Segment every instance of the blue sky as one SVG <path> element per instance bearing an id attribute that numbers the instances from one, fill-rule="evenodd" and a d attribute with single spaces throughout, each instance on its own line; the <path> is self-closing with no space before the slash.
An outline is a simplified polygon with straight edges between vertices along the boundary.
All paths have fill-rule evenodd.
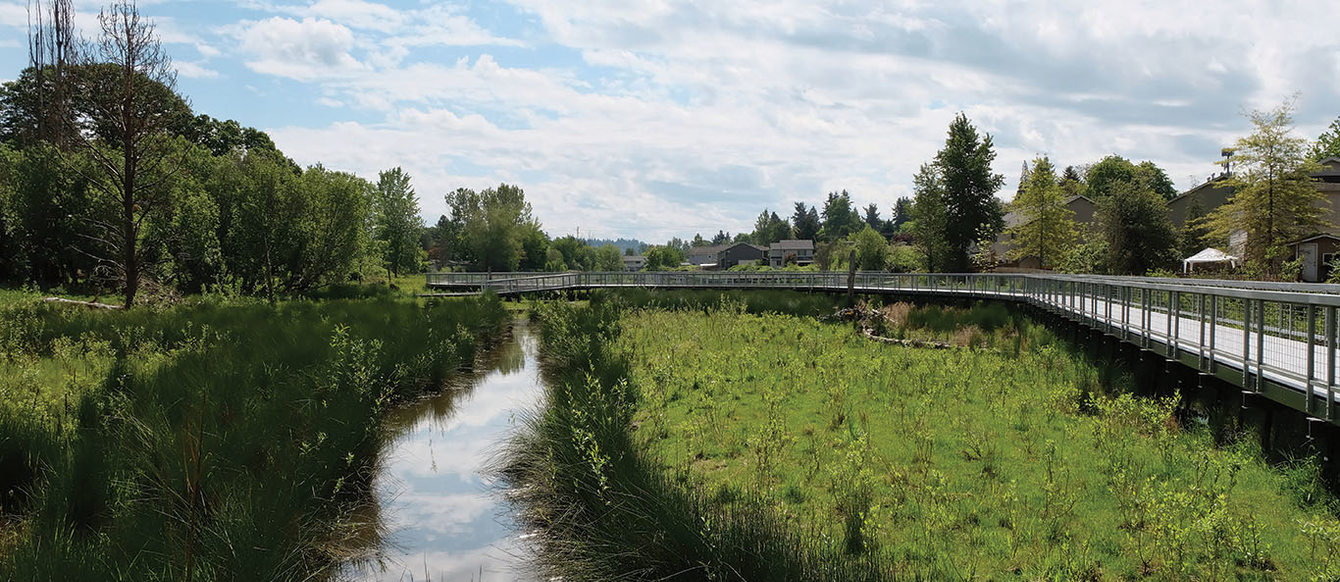
<path id="1" fill-rule="evenodd" d="M 235 2 L 141 1 L 140 11 L 153 19 L 179 71 L 179 89 L 199 112 L 265 129 L 292 158 L 374 178 L 378 170 L 400 165 L 410 171 L 429 222 L 444 211 L 443 193 L 459 187 L 483 188 L 504 181 L 521 184 L 549 233 L 665 240 L 670 237 L 749 229 L 762 208 L 790 214 L 794 201 L 819 202 L 827 191 L 846 188 L 860 204 L 877 203 L 886 216 L 897 197 L 910 194 L 912 174 L 941 147 L 948 122 L 961 110 L 994 138 L 1008 199 L 1023 162 L 1044 153 L 1060 166 L 1091 163 L 1110 153 L 1160 164 L 1183 190 L 1214 173 L 1218 150 L 1249 130 L 1243 111 L 1275 106 L 1296 93 L 1299 134 L 1314 139 L 1340 112 L 1340 41 L 1321 1 L 1127 1 L 1118 2 L 872 1 L 511 0 L 499 2 L 320 0 L 312 2 L 245 0 Z M 0 0 L 0 78 L 12 78 L 25 63 L 26 1 Z M 76 0 L 77 23 L 91 35 L 99 3 Z"/>

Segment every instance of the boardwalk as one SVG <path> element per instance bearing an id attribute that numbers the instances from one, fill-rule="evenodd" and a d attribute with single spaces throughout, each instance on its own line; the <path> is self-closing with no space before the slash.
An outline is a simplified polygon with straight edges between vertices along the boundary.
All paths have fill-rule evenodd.
<path id="1" fill-rule="evenodd" d="M 1260 394 L 1334 423 L 1340 395 L 1336 391 L 1337 351 L 1337 311 L 1340 307 L 1340 286 L 1147 278 L 1018 274 L 913 274 L 855 273 L 783 272 L 657 272 L 653 273 L 450 273 L 429 275 L 429 286 L 449 292 L 476 292 L 486 289 L 505 295 L 564 290 L 623 287 L 723 289 L 787 289 L 828 292 L 852 290 L 858 293 L 980 298 L 1025 303 L 1054 313 L 1239 386 L 1246 392 Z"/>

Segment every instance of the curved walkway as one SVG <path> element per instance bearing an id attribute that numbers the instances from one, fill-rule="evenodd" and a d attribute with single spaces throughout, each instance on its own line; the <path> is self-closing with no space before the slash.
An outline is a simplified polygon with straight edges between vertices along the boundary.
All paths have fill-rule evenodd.
<path id="1" fill-rule="evenodd" d="M 1340 392 L 1337 388 L 1337 312 L 1340 308 L 1340 285 L 1303 284 L 1035 274 L 914 274 L 807 272 L 614 272 L 606 273 L 429 273 L 429 287 L 468 294 L 489 290 L 505 296 L 550 291 L 619 287 L 722 289 L 767 289 L 980 298 L 1020 302 L 1044 309 L 1232 383 L 1247 392 L 1261 394 L 1321 419 L 1336 423 Z"/>

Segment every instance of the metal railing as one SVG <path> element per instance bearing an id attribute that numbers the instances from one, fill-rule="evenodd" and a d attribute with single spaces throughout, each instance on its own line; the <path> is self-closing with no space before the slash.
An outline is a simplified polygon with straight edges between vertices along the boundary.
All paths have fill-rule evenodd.
<path id="1" fill-rule="evenodd" d="M 1246 392 L 1265 394 L 1314 416 L 1335 422 L 1337 415 L 1337 312 L 1340 308 L 1340 285 L 1322 285 L 1041 274 L 902 274 L 857 272 L 850 284 L 856 292 L 955 296 L 1023 302 L 1054 313 L 1237 384 Z M 486 289 L 505 295 L 558 290 L 611 287 L 704 288 L 768 288 L 839 292 L 849 288 L 847 272 L 587 272 L 553 273 L 438 273 L 427 276 L 430 287 Z"/>

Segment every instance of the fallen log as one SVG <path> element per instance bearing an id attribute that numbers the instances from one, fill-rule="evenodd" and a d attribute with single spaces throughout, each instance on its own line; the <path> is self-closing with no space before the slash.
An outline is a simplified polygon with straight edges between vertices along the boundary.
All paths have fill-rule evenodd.
<path id="1" fill-rule="evenodd" d="M 53 303 L 77 305 L 93 309 L 108 309 L 119 310 L 124 306 L 107 304 L 103 303 L 73 300 L 56 297 L 47 297 L 41 300 L 47 303 Z"/>

